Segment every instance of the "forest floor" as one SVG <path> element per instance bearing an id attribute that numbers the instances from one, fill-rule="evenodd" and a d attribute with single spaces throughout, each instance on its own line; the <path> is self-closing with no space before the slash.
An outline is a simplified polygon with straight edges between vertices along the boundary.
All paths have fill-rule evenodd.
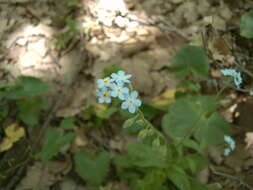
<path id="1" fill-rule="evenodd" d="M 95 91 L 96 87 L 96 80 L 102 76 L 105 69 L 115 64 L 120 66 L 125 71 L 133 75 L 133 85 L 144 101 L 150 101 L 157 97 L 162 99 L 162 94 L 175 89 L 177 84 L 175 77 L 168 72 L 171 59 L 179 48 L 186 44 L 190 44 L 204 46 L 208 54 L 212 68 L 210 75 L 213 79 L 221 77 L 219 69 L 225 67 L 235 67 L 235 60 L 239 57 L 243 62 L 252 61 L 253 43 L 243 39 L 239 35 L 240 16 L 246 11 L 253 7 L 253 2 L 248 0 L 229 1 L 209 0 L 137 0 L 68 0 L 0 0 L 0 75 L 1 83 L 14 79 L 21 75 L 27 75 L 40 78 L 53 84 L 54 88 L 45 96 L 52 105 L 58 102 L 53 114 L 58 117 L 68 117 L 78 115 L 87 107 L 96 103 Z M 211 164 L 219 174 L 206 170 L 201 173 L 200 177 L 204 183 L 216 182 L 224 185 L 224 190 L 240 190 L 248 189 L 241 184 L 241 179 L 253 188 L 253 152 L 246 148 L 253 131 L 253 100 L 251 94 L 229 90 L 223 100 L 223 105 L 225 109 L 221 111 L 234 128 L 232 135 L 237 143 L 237 149 L 228 157 L 224 157 L 222 150 L 214 150 L 210 152 Z M 80 181 L 75 180 L 67 175 L 71 170 L 73 166 L 71 158 L 64 160 L 50 161 L 46 167 L 39 162 L 34 162 L 19 175 L 15 173 L 11 174 L 19 176 L 17 180 L 13 177 L 0 188 L 6 190 L 11 189 L 19 190 L 34 189 L 47 190 L 51 189 L 72 190 L 86 189 Z M 105 130 L 93 130 L 89 133 L 82 128 L 76 130 L 82 134 L 75 146 L 82 146 L 91 142 L 95 142 L 99 145 L 106 144 L 111 148 L 121 149 L 132 138 L 123 136 L 117 127 L 111 135 Z M 21 154 L 20 147 L 24 146 L 24 142 L 3 153 L 0 154 L 0 167 L 7 164 L 14 157 Z M 128 189 L 124 184 L 118 184 L 112 181 L 113 189 Z M 202 91 L 207 94 L 213 94 L 212 90 L 207 87 Z M 253 72 L 253 67 L 248 64 L 247 68 Z M 244 85 L 252 87 L 252 82 L 248 82 Z M 225 173 L 231 175 L 230 177 L 219 175 Z M 69 154 L 70 150 L 64 150 L 63 153 Z M 245 143 L 246 133 L 249 138 Z M 231 53 L 230 49 L 234 50 L 236 54 Z M 232 180 L 231 176 L 237 176 Z"/>

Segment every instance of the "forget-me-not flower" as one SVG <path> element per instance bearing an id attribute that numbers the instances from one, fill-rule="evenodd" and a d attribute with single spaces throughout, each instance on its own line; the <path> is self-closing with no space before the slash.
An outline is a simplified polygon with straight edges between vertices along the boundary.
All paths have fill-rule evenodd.
<path id="1" fill-rule="evenodd" d="M 112 102 L 111 101 L 111 98 L 110 93 L 107 88 L 103 88 L 101 89 L 96 91 L 96 96 L 97 94 L 99 103 L 105 103 L 103 102 L 108 103 Z"/>
<path id="2" fill-rule="evenodd" d="M 114 73 L 111 75 L 112 79 L 112 81 L 114 81 L 119 84 L 120 83 L 124 83 L 122 84 L 126 83 L 130 83 L 131 82 L 127 79 L 131 78 L 131 76 L 133 75 L 129 74 L 126 75 L 124 71 L 120 70 L 117 74 L 115 73 Z"/>
<path id="3" fill-rule="evenodd" d="M 111 96 L 113 97 L 117 97 L 122 100 L 126 100 L 125 99 L 129 92 L 129 89 L 128 88 L 123 86 L 123 83 L 116 84 L 114 83 L 112 84 L 110 85 L 112 86 L 110 86 L 112 90 L 111 92 Z"/>
<path id="4" fill-rule="evenodd" d="M 135 113 L 137 107 L 141 106 L 141 102 L 138 98 L 137 100 L 138 94 L 136 91 L 134 91 L 132 92 L 128 95 L 123 103 L 122 102 L 121 108 L 124 109 L 129 109 L 127 110 L 131 113 Z"/>
<path id="5" fill-rule="evenodd" d="M 234 82 L 237 88 L 239 88 L 241 83 L 242 83 L 242 80 L 241 73 L 236 71 L 233 69 L 224 69 L 220 70 L 224 76 L 229 76 L 233 77 Z"/>
<path id="6" fill-rule="evenodd" d="M 103 79 L 99 79 L 97 80 L 98 88 L 102 88 L 109 87 L 111 84 L 111 79 L 108 77 L 107 77 Z"/>
<path id="7" fill-rule="evenodd" d="M 224 140 L 227 144 L 228 146 L 229 147 L 224 150 L 224 156 L 228 156 L 230 153 L 231 152 L 235 150 L 235 145 L 236 147 L 235 142 L 230 136 L 225 135 L 224 138 Z"/>

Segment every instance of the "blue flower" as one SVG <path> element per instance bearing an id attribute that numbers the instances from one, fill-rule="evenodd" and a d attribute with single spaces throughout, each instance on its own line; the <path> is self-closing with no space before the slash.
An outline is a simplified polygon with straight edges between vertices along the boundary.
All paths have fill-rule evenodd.
<path id="1" fill-rule="evenodd" d="M 224 76 L 229 76 L 233 77 L 234 82 L 237 87 L 238 88 L 239 88 L 241 83 L 242 83 L 242 80 L 241 73 L 236 71 L 233 69 L 223 69 L 221 70 L 220 70 Z"/>
<path id="2" fill-rule="evenodd" d="M 141 102 L 138 98 L 137 100 L 138 94 L 136 91 L 134 91 L 132 92 L 128 95 L 123 103 L 122 102 L 121 108 L 124 109 L 129 109 L 127 110 L 131 113 L 135 113 L 137 107 L 141 106 Z"/>
<path id="3" fill-rule="evenodd" d="M 122 100 L 126 100 L 125 99 L 129 92 L 129 89 L 125 87 L 123 87 L 123 83 L 119 83 L 119 84 L 112 83 L 110 87 L 111 87 L 112 91 L 111 92 L 111 96 L 113 97 L 117 97 Z"/>
<path id="4" fill-rule="evenodd" d="M 102 88 L 109 87 L 111 84 L 111 79 L 108 77 L 107 77 L 103 79 L 99 79 L 97 80 L 98 88 Z"/>
<path id="5" fill-rule="evenodd" d="M 112 81 L 114 81 L 119 84 L 120 83 L 124 83 L 122 84 L 126 83 L 130 83 L 131 82 L 127 79 L 131 78 L 132 75 L 130 74 L 126 75 L 124 71 L 120 70 L 117 74 L 115 73 L 114 73 L 111 75 L 112 79 Z"/>
<path id="6" fill-rule="evenodd" d="M 102 103 L 106 102 L 104 103 L 109 103 L 111 102 L 111 98 L 110 93 L 108 90 L 109 89 L 104 88 L 100 90 L 97 90 L 96 93 L 97 97 L 98 95 L 98 99 L 99 103 Z"/>
<path id="7" fill-rule="evenodd" d="M 235 150 L 236 145 L 234 140 L 229 136 L 225 135 L 224 138 L 224 140 L 227 144 L 228 146 L 229 147 L 224 150 L 224 155 L 227 156 L 231 153 L 230 152 Z"/>

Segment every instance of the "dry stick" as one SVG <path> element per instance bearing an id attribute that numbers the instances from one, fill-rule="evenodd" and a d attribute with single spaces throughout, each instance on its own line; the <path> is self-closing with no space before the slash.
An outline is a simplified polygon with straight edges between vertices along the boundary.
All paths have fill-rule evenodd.
<path id="1" fill-rule="evenodd" d="M 245 187 L 250 190 L 253 190 L 253 189 L 250 185 L 243 181 L 240 177 L 231 175 L 221 172 L 215 170 L 214 168 L 210 167 L 211 172 L 216 175 L 228 178 L 234 180 L 239 181 L 241 185 L 243 185 Z"/>

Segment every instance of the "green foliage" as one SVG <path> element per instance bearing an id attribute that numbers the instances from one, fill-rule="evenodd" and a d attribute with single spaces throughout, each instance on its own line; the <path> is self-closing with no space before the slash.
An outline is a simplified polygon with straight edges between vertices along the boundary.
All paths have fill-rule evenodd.
<path id="1" fill-rule="evenodd" d="M 217 108 L 218 104 L 214 98 L 207 96 L 188 96 L 186 97 L 180 98 L 180 99 L 170 105 L 169 109 L 170 113 L 165 115 L 162 121 L 162 126 L 165 133 L 173 138 L 183 138 L 193 130 L 193 128 L 196 128 L 201 125 L 207 116 L 208 113 L 212 112 Z"/>
<path id="2" fill-rule="evenodd" d="M 101 184 L 106 177 L 108 173 L 110 164 L 110 158 L 109 153 L 105 152 L 107 151 L 102 151 L 96 154 L 93 154 L 89 152 L 82 150 L 80 151 L 75 153 L 75 155 L 74 160 L 75 158 L 76 171 L 85 181 L 93 185 L 97 185 Z"/>
<path id="3" fill-rule="evenodd" d="M 164 168 L 166 165 L 165 158 L 162 152 L 159 151 L 159 149 L 156 149 L 146 144 L 129 144 L 127 147 L 128 154 L 129 156 L 129 160 L 131 160 L 131 164 L 135 166 L 142 167 L 146 167 L 151 168 L 149 167 Z"/>
<path id="4" fill-rule="evenodd" d="M 74 129 L 75 125 L 74 122 L 74 118 L 70 117 L 69 118 L 65 118 L 61 121 L 60 126 L 60 128 L 68 130 L 69 129 Z"/>
<path id="5" fill-rule="evenodd" d="M 33 126 L 38 124 L 41 113 L 41 111 L 47 109 L 48 107 L 46 102 L 40 97 L 34 97 L 36 98 L 27 99 L 18 103 L 18 115 L 21 120 L 26 124 L 29 126 Z"/>
<path id="6" fill-rule="evenodd" d="M 103 77 L 107 77 L 111 76 L 112 73 L 115 73 L 119 71 L 120 70 L 122 70 L 122 67 L 120 65 L 116 64 L 113 64 L 107 67 L 103 70 Z"/>
<path id="7" fill-rule="evenodd" d="M 76 21 L 69 18 L 66 18 L 65 21 L 67 25 L 67 30 L 58 34 L 56 37 L 57 38 L 56 47 L 60 49 L 63 49 L 67 47 L 67 46 L 74 37 L 79 33 L 80 33 L 79 28 L 79 23 Z"/>
<path id="8" fill-rule="evenodd" d="M 205 54 L 203 48 L 197 46 L 187 45 L 186 45 L 178 51 L 172 60 L 172 70 L 175 72 L 176 76 L 182 79 L 190 75 L 192 75 L 198 79 L 203 79 L 207 78 L 208 74 L 209 67 L 208 62 L 208 58 Z"/>
<path id="9" fill-rule="evenodd" d="M 253 9 L 251 10 L 250 11 L 246 13 L 241 16 L 240 27 L 240 35 L 246 38 L 253 38 Z"/>
<path id="10" fill-rule="evenodd" d="M 29 98 L 41 95 L 46 92 L 50 89 L 50 85 L 48 83 L 44 82 L 39 79 L 33 77 L 27 76 L 20 76 L 22 77 L 18 77 L 15 81 L 10 82 L 6 84 L 0 88 L 0 97 L 3 97 L 7 99 L 13 100 L 17 100 L 27 98 Z"/>
<path id="11" fill-rule="evenodd" d="M 76 134 L 71 132 L 65 135 L 64 135 L 62 130 L 58 129 L 51 129 L 47 134 L 44 143 L 41 153 L 40 152 L 39 157 L 43 163 L 45 163 L 47 162 L 60 151 L 61 148 L 71 142 L 76 136 Z"/>

